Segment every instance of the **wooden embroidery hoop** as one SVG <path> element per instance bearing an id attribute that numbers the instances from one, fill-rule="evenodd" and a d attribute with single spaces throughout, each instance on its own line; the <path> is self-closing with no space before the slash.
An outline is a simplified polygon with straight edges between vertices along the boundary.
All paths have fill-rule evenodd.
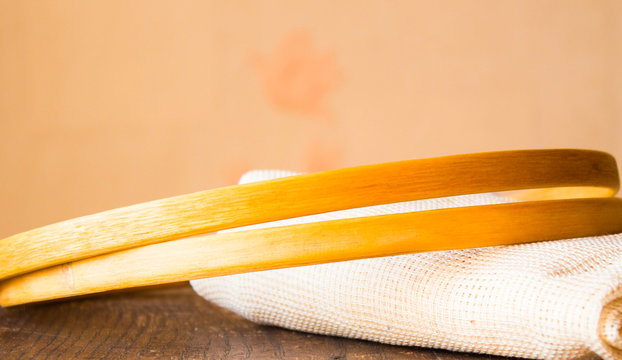
<path id="1" fill-rule="evenodd" d="M 0 285 L 0 305 L 6 306 L 124 288 L 173 282 L 236 273 L 412 252 L 510 244 L 622 232 L 622 201 L 611 197 L 618 191 L 619 181 L 615 159 L 609 154 L 589 150 L 555 149 L 508 151 L 458 155 L 347 168 L 223 188 L 140 204 L 57 223 L 0 240 L 0 278 L 10 278 Z M 467 194 L 532 189 L 514 197 L 526 202 L 438 210 L 324 222 L 226 234 L 211 234 L 190 238 L 186 237 L 253 224 L 338 210 L 405 201 Z"/>

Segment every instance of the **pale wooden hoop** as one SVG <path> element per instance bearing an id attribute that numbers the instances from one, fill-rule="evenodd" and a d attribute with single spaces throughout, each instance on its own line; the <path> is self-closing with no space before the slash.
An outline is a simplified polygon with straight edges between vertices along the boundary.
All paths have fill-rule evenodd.
<path id="1" fill-rule="evenodd" d="M 619 183 L 616 162 L 610 154 L 586 150 L 560 149 L 509 151 L 459 155 L 348 168 L 217 189 L 148 202 L 69 220 L 32 230 L 0 240 L 0 279 L 47 267 L 129 248 L 141 246 L 247 225 L 331 211 L 403 201 L 486 192 L 541 188 L 583 186 L 594 190 L 592 196 L 613 196 L 618 189 Z M 544 195 L 536 192 L 531 198 Z M 570 189 L 568 195 L 572 197 L 574 192 Z"/>
<path id="2" fill-rule="evenodd" d="M 424 251 L 455 249 L 510 244 L 608 234 L 622 232 L 622 200 L 617 198 L 538 201 L 456 208 L 320 222 L 231 233 L 222 233 L 172 241 L 131 249 L 44 269 L 8 280 L 0 286 L 0 305 L 7 306 L 126 288 L 175 282 L 237 273 Z"/>

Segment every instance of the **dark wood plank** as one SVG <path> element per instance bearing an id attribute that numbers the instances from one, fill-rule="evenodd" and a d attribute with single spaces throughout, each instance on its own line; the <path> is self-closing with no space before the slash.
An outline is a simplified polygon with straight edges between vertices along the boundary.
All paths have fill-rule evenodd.
<path id="1" fill-rule="evenodd" d="M 421 348 L 393 346 L 363 341 L 291 331 L 275 327 L 257 325 L 202 299 L 187 286 L 173 288 L 153 289 L 128 293 L 109 294 L 61 302 L 0 309 L 0 359 L 230 359 L 442 359 L 504 359 L 485 355 L 466 354 Z"/>

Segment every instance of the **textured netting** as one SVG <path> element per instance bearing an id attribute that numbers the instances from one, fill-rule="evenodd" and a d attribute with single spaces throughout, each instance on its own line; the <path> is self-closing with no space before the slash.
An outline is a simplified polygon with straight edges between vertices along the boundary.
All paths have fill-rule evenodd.
<path id="1" fill-rule="evenodd" d="M 192 286 L 204 298 L 256 322 L 309 332 L 371 340 L 390 344 L 409 345 L 539 359 L 564 359 L 589 358 L 622 359 L 622 234 L 605 236 L 463 250 L 433 252 L 359 260 L 227 276 L 193 281 Z M 479 194 L 408 202 L 333 212 L 235 229 L 231 231 L 317 221 L 464 206 L 505 203 L 513 201 L 495 194 Z M 242 177 L 240 184 L 296 174 L 290 171 L 251 171 Z"/>

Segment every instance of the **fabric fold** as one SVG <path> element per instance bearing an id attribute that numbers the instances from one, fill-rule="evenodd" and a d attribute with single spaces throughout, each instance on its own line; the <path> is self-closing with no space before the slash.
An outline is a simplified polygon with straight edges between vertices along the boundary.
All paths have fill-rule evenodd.
<path id="1" fill-rule="evenodd" d="M 540 359 L 622 359 L 622 234 L 505 246 L 412 254 L 258 272 L 191 281 L 192 287 L 204 298 L 256 322 L 310 332 L 370 340 L 391 344 L 440 348 L 451 350 Z M 347 210 L 279 221 L 229 230 L 236 231 L 309 222 L 456 207 L 505 203 L 513 200 L 494 194 L 476 194 L 463 196 L 414 201 Z M 290 171 L 251 171 L 242 177 L 240 183 L 264 180 L 297 174 Z"/>

